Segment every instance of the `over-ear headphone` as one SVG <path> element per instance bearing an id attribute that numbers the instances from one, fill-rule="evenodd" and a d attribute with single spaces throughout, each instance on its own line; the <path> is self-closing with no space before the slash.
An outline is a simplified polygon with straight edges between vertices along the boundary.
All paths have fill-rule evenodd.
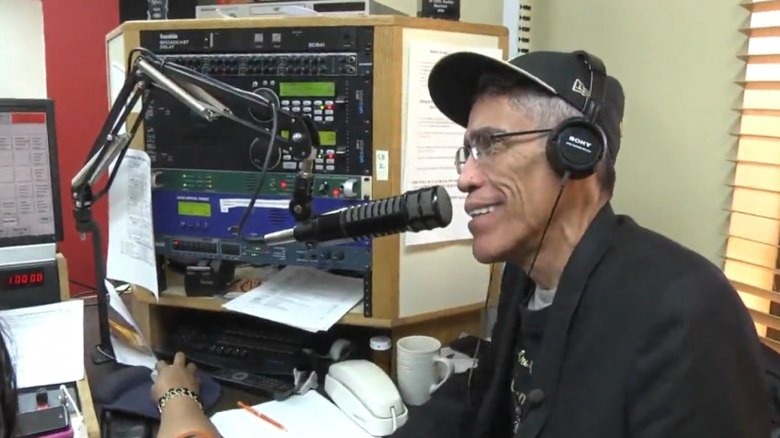
<path id="1" fill-rule="evenodd" d="M 607 146 L 607 138 L 602 128 L 596 124 L 596 118 L 603 103 L 606 90 L 606 69 L 603 62 L 599 58 L 583 51 L 578 51 L 574 53 L 581 58 L 588 68 L 590 76 L 588 88 L 584 90 L 584 85 L 578 79 L 572 86 L 572 91 L 585 96 L 585 102 L 581 110 L 583 117 L 575 117 L 569 118 L 560 123 L 551 133 L 546 148 L 546 153 L 548 160 L 555 171 L 562 176 L 568 172 L 570 178 L 574 179 L 583 178 L 592 175 Z"/>

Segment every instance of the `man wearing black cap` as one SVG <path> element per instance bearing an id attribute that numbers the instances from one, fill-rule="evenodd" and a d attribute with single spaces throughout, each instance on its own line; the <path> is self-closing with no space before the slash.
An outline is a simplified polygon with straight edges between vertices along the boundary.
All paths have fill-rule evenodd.
<path id="1" fill-rule="evenodd" d="M 466 193 L 474 258 L 483 263 L 505 263 L 497 319 L 488 349 L 481 351 L 478 367 L 468 379 L 453 379 L 428 404 L 411 413 L 409 422 L 394 435 L 400 437 L 496 438 L 513 437 L 687 437 L 769 437 L 769 395 L 759 359 L 760 351 L 755 329 L 740 298 L 719 269 L 699 255 L 613 211 L 610 205 L 615 179 L 614 162 L 620 148 L 624 100 L 621 84 L 608 74 L 601 60 L 587 53 L 532 52 L 504 62 L 478 54 L 462 52 L 446 56 L 435 65 L 428 80 L 431 97 L 442 113 L 466 129 L 464 144 L 455 153 L 459 189 Z M 452 397 L 459 382 L 464 384 L 465 397 Z"/>

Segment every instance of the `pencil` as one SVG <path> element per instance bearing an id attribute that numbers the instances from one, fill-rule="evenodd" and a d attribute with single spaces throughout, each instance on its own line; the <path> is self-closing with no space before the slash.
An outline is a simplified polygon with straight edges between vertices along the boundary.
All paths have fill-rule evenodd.
<path id="1" fill-rule="evenodd" d="M 238 406 L 246 410 L 260 419 L 265 421 L 283 431 L 287 432 L 287 429 L 283 425 L 260 412 L 259 412 L 252 407 L 240 401 L 237 401 Z"/>

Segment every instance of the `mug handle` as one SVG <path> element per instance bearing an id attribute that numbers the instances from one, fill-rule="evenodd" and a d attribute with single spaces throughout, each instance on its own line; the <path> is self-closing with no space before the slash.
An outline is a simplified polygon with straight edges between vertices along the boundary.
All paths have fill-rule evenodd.
<path id="1" fill-rule="evenodd" d="M 437 362 L 442 364 L 445 366 L 446 370 L 445 374 L 441 380 L 437 383 L 431 385 L 430 393 L 432 394 L 442 386 L 449 378 L 454 372 L 454 363 L 450 359 L 438 356 L 433 356 L 434 368 Z"/>

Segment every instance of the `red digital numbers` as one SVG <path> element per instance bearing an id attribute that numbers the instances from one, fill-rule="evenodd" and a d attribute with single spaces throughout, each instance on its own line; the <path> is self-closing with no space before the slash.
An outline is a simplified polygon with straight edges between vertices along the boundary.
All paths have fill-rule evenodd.
<path id="1" fill-rule="evenodd" d="M 6 286 L 13 287 L 28 286 L 41 285 L 44 281 L 44 275 L 43 271 L 33 271 L 29 272 L 13 273 L 8 276 L 6 280 Z"/>

